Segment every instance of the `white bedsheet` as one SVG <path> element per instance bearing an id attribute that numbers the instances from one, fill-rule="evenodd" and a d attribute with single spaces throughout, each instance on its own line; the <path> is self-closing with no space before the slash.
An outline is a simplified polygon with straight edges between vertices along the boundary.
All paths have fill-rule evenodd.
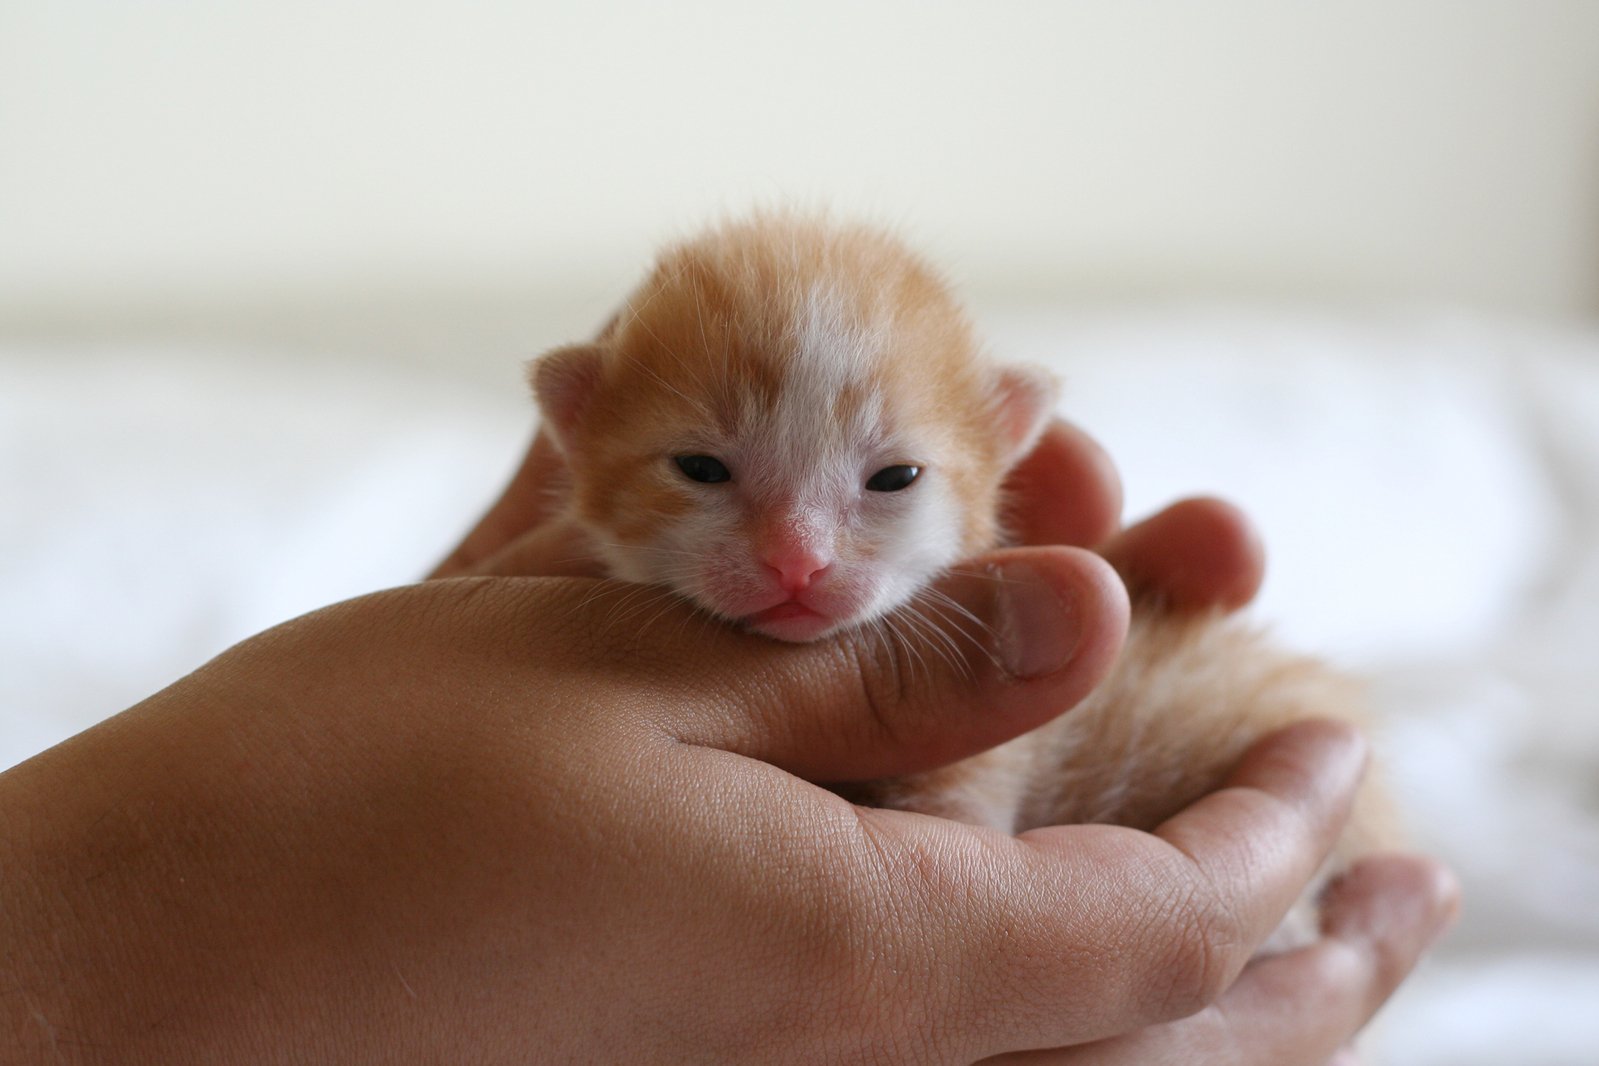
<path id="1" fill-rule="evenodd" d="M 1134 316 L 1007 315 L 984 324 L 996 352 L 1053 364 L 1067 381 L 1063 408 L 1107 442 L 1125 472 L 1132 514 L 1193 491 L 1220 492 L 1244 504 L 1263 524 L 1273 563 L 1259 610 L 1290 642 L 1329 654 L 1372 675 L 1385 716 L 1384 751 L 1423 844 L 1444 854 L 1467 880 L 1468 914 L 1458 935 L 1397 999 L 1381 1035 L 1389 1061 L 1417 1066 L 1590 1066 L 1599 1061 L 1599 521 L 1599 334 L 1442 315 L 1354 320 L 1187 310 Z M 531 422 L 515 363 L 443 368 L 285 352 L 126 343 L 51 347 L 0 341 L 0 766 L 8 765 L 142 698 L 238 639 L 287 617 L 348 595 L 414 580 L 453 539 L 507 475 Z"/>

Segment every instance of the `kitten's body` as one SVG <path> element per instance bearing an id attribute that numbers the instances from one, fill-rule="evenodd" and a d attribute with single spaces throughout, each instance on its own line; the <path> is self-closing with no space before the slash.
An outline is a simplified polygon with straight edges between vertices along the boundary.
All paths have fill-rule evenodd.
<path id="1" fill-rule="evenodd" d="M 1053 386 L 1043 374 L 986 361 L 944 285 L 896 241 L 875 232 L 787 218 L 763 218 L 719 229 L 669 251 L 595 343 L 556 351 L 535 364 L 534 381 L 548 429 L 566 456 L 573 483 L 568 515 L 615 577 L 669 586 L 722 618 L 782 639 L 810 640 L 851 625 L 875 625 L 885 634 L 938 622 L 942 607 L 924 590 L 938 571 L 1002 542 L 1000 482 L 1037 439 L 1052 407 Z M 1308 716 L 1354 717 L 1360 702 L 1351 685 L 1316 663 L 1277 652 L 1240 623 L 1140 605 L 1116 671 L 1086 702 L 1045 727 L 983 755 L 923 775 L 851 788 L 852 798 L 1019 831 L 1041 825 L 1104 821 L 1149 829 L 1216 786 L 1251 742 L 1279 725 Z M 1338 865 L 1382 842 L 1388 821 L 1368 789 L 1335 860 Z"/>

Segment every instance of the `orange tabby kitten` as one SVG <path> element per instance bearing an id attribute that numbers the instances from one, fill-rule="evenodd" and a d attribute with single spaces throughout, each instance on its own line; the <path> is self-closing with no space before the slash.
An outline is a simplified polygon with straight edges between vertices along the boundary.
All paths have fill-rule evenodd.
<path id="1" fill-rule="evenodd" d="M 939 279 L 895 240 L 878 232 L 789 217 L 761 217 L 721 227 L 667 251 L 596 342 L 555 350 L 536 362 L 531 377 L 547 427 L 572 474 L 567 516 L 614 577 L 669 587 L 715 616 L 781 640 L 808 641 L 846 627 L 912 618 L 923 627 L 938 613 L 926 587 L 943 569 L 1000 544 L 1000 488 L 1010 468 L 1032 448 L 1051 414 L 1055 388 L 1046 373 L 984 359 L 963 313 Z M 1352 716 L 1359 701 L 1348 683 L 1311 661 L 1276 653 L 1245 627 L 1212 615 L 1172 614 L 1141 604 L 1119 665 L 1096 693 L 1069 715 L 985 754 L 936 771 L 854 790 L 851 798 L 1018 831 L 1052 823 L 1111 822 L 1149 829 L 1216 786 L 1252 740 L 1303 716 Z M 1386 832 L 1381 804 L 1366 790 L 1334 865 L 1375 846 Z M 1284 937 L 1299 940 L 1314 915 L 1307 902 Z"/>

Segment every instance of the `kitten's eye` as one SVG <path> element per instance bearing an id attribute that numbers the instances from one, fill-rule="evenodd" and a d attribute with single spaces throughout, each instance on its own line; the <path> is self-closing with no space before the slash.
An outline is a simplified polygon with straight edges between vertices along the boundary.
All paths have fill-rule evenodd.
<path id="1" fill-rule="evenodd" d="M 892 492 L 902 490 L 914 482 L 921 472 L 919 467 L 908 465 L 897 465 L 884 468 L 868 478 L 865 486 L 868 490 L 880 492 Z"/>
<path id="2" fill-rule="evenodd" d="M 673 462 L 691 480 L 704 483 L 717 483 L 729 481 L 732 475 L 723 463 L 714 457 L 702 455 L 675 456 Z"/>

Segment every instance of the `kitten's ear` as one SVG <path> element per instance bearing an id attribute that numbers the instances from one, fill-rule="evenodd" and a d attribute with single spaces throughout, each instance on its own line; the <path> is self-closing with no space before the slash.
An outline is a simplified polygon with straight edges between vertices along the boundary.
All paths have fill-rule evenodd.
<path id="1" fill-rule="evenodd" d="M 536 359 L 529 368 L 529 377 L 546 428 L 563 452 L 569 449 L 597 388 L 600 378 L 602 350 L 598 345 L 586 344 L 557 348 Z"/>
<path id="2" fill-rule="evenodd" d="M 1028 454 L 1037 442 L 1052 414 L 1058 391 L 1055 379 L 1044 369 L 1028 366 L 1001 366 L 997 373 L 993 390 L 995 419 L 1002 450 L 1002 461 L 1007 468 Z"/>

